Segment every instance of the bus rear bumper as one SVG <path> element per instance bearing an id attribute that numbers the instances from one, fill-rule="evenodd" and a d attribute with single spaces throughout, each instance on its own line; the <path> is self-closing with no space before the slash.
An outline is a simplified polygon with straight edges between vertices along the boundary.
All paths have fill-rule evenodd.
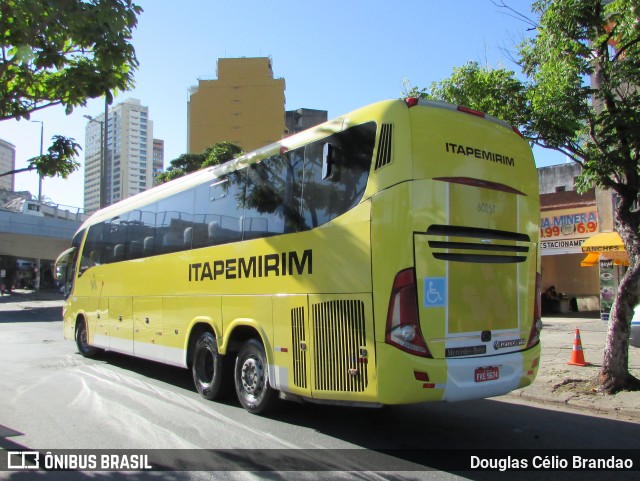
<path id="1" fill-rule="evenodd" d="M 540 354 L 540 343 L 528 350 L 494 356 L 439 359 L 427 359 L 412 355 L 386 344 L 378 344 L 377 357 L 379 369 L 379 401 L 384 404 L 401 404 L 437 401 L 460 401 L 486 398 L 503 395 L 532 383 L 537 373 Z"/>

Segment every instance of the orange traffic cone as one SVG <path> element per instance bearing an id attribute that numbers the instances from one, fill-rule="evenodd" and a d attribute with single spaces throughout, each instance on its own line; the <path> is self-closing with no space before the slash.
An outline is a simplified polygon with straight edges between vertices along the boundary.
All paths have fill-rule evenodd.
<path id="1" fill-rule="evenodd" d="M 579 329 L 576 328 L 575 337 L 572 353 L 571 360 L 566 364 L 570 365 L 583 366 L 588 366 L 592 364 L 585 361 L 581 341 Z"/>

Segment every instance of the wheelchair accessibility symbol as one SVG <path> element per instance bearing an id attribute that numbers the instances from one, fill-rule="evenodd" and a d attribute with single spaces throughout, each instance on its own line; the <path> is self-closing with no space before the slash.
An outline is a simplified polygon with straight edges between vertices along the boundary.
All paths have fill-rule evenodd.
<path id="1" fill-rule="evenodd" d="M 430 308 L 445 307 L 447 298 L 446 285 L 446 278 L 440 277 L 424 277 L 424 307 Z"/>

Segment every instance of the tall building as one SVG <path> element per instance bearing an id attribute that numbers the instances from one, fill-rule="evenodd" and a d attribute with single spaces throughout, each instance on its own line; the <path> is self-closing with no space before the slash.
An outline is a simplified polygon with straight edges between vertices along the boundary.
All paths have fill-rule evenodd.
<path id="1" fill-rule="evenodd" d="M 154 187 L 156 184 L 156 180 L 158 175 L 163 172 L 164 168 L 164 141 L 160 139 L 153 139 L 153 173 Z"/>
<path id="2" fill-rule="evenodd" d="M 103 136 L 107 134 L 107 147 L 104 160 L 105 167 L 104 178 L 105 193 L 104 198 L 105 205 L 109 205 L 148 189 L 154 185 L 153 160 L 153 123 L 148 117 L 148 107 L 141 105 L 138 99 L 129 99 L 116 105 L 109 110 L 106 128 L 104 113 L 88 121 L 85 131 L 85 181 L 84 204 L 85 211 L 90 212 L 100 209 L 101 163 L 104 146 Z"/>
<path id="3" fill-rule="evenodd" d="M 281 139 L 285 131 L 285 79 L 274 79 L 271 60 L 260 56 L 259 58 L 231 58 L 219 59 L 217 63 L 217 80 L 199 80 L 197 86 L 190 88 L 188 106 L 188 152 L 199 153 L 205 148 L 217 142 L 227 141 L 237 145 L 247 152 Z"/>
<path id="4" fill-rule="evenodd" d="M 0 139 L 0 173 L 3 173 L 15 170 L 15 146 L 8 142 Z M 15 174 L 0 177 L 0 189 L 3 189 L 13 191 L 15 187 Z"/>

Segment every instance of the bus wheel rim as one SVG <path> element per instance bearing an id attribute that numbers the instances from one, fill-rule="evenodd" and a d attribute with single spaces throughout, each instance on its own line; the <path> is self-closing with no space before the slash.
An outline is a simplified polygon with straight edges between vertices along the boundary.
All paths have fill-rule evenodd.
<path id="1" fill-rule="evenodd" d="M 263 388 L 264 378 L 264 370 L 262 364 L 258 358 L 254 357 L 249 357 L 243 362 L 241 373 L 241 378 L 243 389 L 247 395 L 256 398 L 259 396 Z"/>

